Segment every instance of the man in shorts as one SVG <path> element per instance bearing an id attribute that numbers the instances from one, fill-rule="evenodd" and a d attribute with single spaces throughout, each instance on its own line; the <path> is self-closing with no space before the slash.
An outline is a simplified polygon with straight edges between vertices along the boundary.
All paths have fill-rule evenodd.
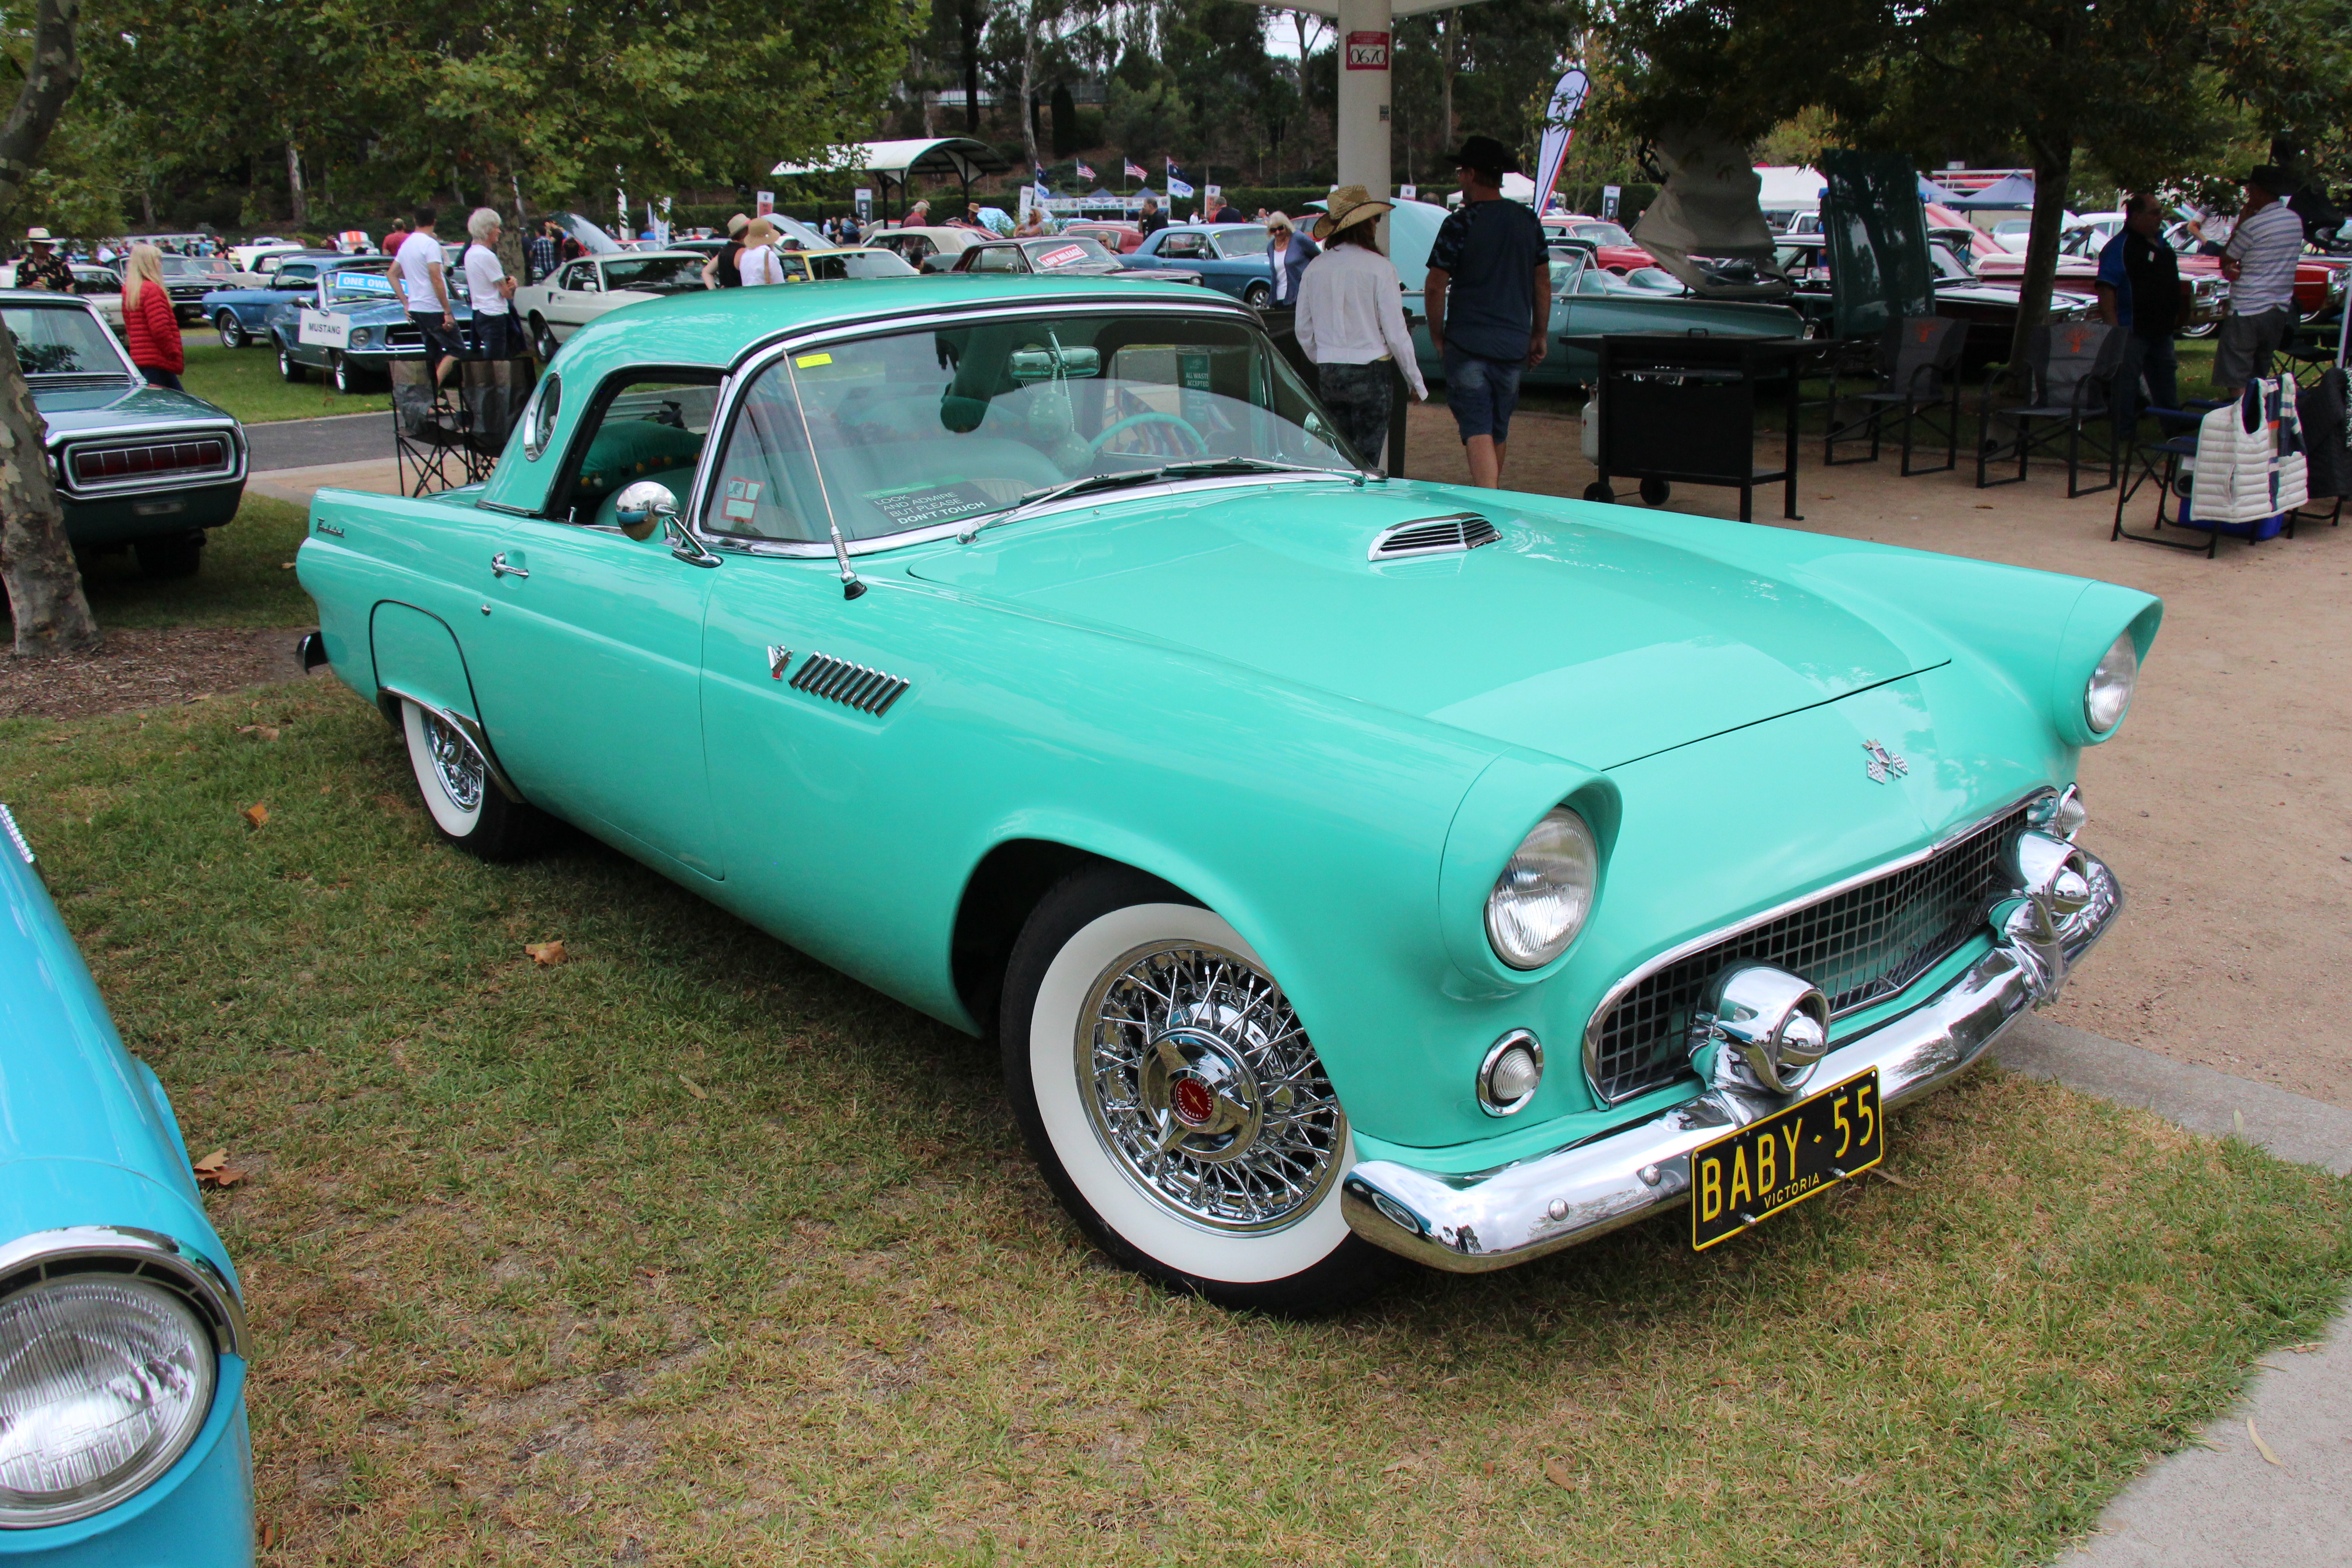
<path id="1" fill-rule="evenodd" d="M 435 212 L 427 206 L 416 208 L 415 228 L 396 252 L 394 270 L 406 311 L 422 330 L 427 361 L 434 363 L 434 381 L 436 385 L 445 381 L 450 369 L 467 355 L 466 346 L 457 331 L 446 282 L 444 248 L 433 230 Z"/>
<path id="2" fill-rule="evenodd" d="M 2231 306 L 2218 333 L 2212 377 L 2217 397 L 2232 398 L 2253 378 L 2272 374 L 2272 358 L 2294 322 L 2294 287 L 2305 237 L 2301 218 L 2285 205 L 2284 198 L 2294 192 L 2294 182 L 2284 170 L 2265 165 L 2253 168 L 2244 181 L 2246 199 L 2221 254 L 2221 270 L 2231 282 Z"/>
<path id="3" fill-rule="evenodd" d="M 1494 138 L 1473 135 L 1453 159 L 1464 195 L 1461 206 L 1444 222 L 1429 257 L 1425 295 L 1431 340 L 1443 363 L 1448 402 L 1465 447 L 1474 485 L 1499 488 L 1510 422 L 1523 372 L 1540 363 L 1547 354 L 1550 293 L 1549 253 L 1540 223 L 1529 208 L 1501 196 L 1500 179 L 1517 169 L 1517 158 Z"/>

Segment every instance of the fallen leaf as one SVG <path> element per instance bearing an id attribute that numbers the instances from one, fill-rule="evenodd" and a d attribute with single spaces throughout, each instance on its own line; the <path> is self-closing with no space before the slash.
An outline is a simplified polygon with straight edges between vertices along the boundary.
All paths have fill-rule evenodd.
<path id="1" fill-rule="evenodd" d="M 706 1100 L 709 1098 L 708 1091 L 690 1079 L 682 1074 L 678 1074 L 679 1080 L 697 1100 Z"/>
<path id="2" fill-rule="evenodd" d="M 560 965 L 569 961 L 563 941 L 557 940 L 546 942 L 525 944 L 524 950 L 536 964 L 541 966 Z"/>
<path id="3" fill-rule="evenodd" d="M 1544 1475 L 1551 1483 L 1566 1490 L 1575 1490 L 1577 1487 L 1575 1474 L 1563 1458 L 1555 1457 L 1546 1460 L 1544 1467 Z"/>
<path id="4" fill-rule="evenodd" d="M 296 567 L 296 563 L 292 562 L 284 562 L 280 563 L 279 569 L 284 570 L 294 570 Z"/>
<path id="5" fill-rule="evenodd" d="M 2264 1460 L 2274 1467 L 2285 1468 L 2261 1436 L 2250 1417 L 2246 1423 L 2248 1434 L 2255 1447 Z"/>
<path id="6" fill-rule="evenodd" d="M 265 825 L 269 817 L 268 807 L 263 803 L 257 803 L 242 811 L 241 815 L 253 827 L 257 828 Z"/>
<path id="7" fill-rule="evenodd" d="M 281 731 L 278 727 L 258 724 L 236 726 L 236 733 L 257 736 L 263 742 L 274 742 L 279 739 Z"/>
<path id="8" fill-rule="evenodd" d="M 224 1189 L 245 1179 L 246 1173 L 229 1166 L 226 1150 L 216 1149 L 194 1163 L 193 1168 L 199 1185 Z"/>
<path id="9" fill-rule="evenodd" d="M 226 1150 L 220 1148 L 194 1162 L 192 1166 L 196 1172 L 205 1173 L 221 1168 L 226 1163 Z"/>
<path id="10" fill-rule="evenodd" d="M 2288 1351 L 2299 1354 L 2309 1354 L 2318 1352 L 2323 1347 L 2323 1342 L 2309 1342 L 2284 1347 Z"/>
<path id="11" fill-rule="evenodd" d="M 1886 1182 L 1905 1190 L 1912 1190 L 1914 1184 L 1905 1179 L 1899 1177 L 1882 1168 L 1874 1168 L 1872 1173 Z"/>

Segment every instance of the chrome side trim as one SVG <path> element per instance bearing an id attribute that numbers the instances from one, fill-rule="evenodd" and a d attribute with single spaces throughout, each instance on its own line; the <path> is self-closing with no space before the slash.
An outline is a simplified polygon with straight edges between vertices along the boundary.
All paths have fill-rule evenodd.
<path id="1" fill-rule="evenodd" d="M 393 702 L 386 700 L 412 701 L 458 734 L 478 756 L 489 778 L 510 802 L 520 805 L 529 804 L 499 765 L 482 726 L 473 718 L 446 709 L 391 685 L 378 687 L 378 705 L 396 726 L 402 722 Z"/>
<path id="2" fill-rule="evenodd" d="M 0 802 L 0 829 L 26 864 L 35 864 L 36 856 L 20 826 L 5 804 Z"/>
<path id="3" fill-rule="evenodd" d="M 1687 1201 L 1690 1153 L 1728 1131 L 1751 1123 L 1801 1099 L 1718 1088 L 1625 1129 L 1507 1165 L 1468 1174 L 1426 1171 L 1391 1160 L 1363 1161 L 1349 1170 L 1342 1188 L 1343 1215 L 1358 1236 L 1416 1261 L 1452 1272 L 1485 1272 L 1511 1266 L 1606 1234 Z M 1885 1105 L 1895 1106 L 1941 1087 L 1974 1064 L 2021 1014 L 2054 999 L 2071 965 L 2089 951 L 2123 907 L 2123 892 L 2108 867 L 2077 848 L 2052 871 L 2052 887 L 2023 889 L 1988 915 L 1997 944 L 1925 1005 L 1827 1053 L 1817 1068 L 1817 1080 L 1830 1084 L 1875 1068 Z M 2061 868 L 2081 878 L 2080 885 L 2061 882 Z"/>
<path id="4" fill-rule="evenodd" d="M 1947 833 L 1928 847 L 1829 884 L 1672 947 L 1636 966 L 1610 988 L 1590 1016 L 1582 1036 L 1582 1058 L 1588 1086 L 1601 1103 L 1608 1103 L 1593 1082 L 1593 1066 L 1601 1026 L 1616 1005 L 1651 975 L 1693 954 L 1842 893 L 1933 858 L 1950 847 L 2037 800 L 2059 793 L 2053 786 L 2042 785 L 1996 810 Z"/>
<path id="5" fill-rule="evenodd" d="M 0 1245 L 0 1297 L 41 1279 L 87 1273 L 121 1273 L 166 1285 L 191 1303 L 212 1329 L 217 1352 L 250 1358 L 250 1342 L 241 1298 L 209 1259 L 163 1233 L 134 1227 L 81 1226 L 31 1233 Z"/>

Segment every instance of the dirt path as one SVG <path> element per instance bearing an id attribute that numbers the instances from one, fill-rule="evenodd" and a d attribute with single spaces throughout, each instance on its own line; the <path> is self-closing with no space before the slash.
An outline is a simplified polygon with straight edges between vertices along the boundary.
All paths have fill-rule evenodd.
<path id="1" fill-rule="evenodd" d="M 2224 540 L 2217 560 L 2109 540 L 2114 493 L 2064 500 L 2063 473 L 2038 469 L 2027 483 L 1978 491 L 1969 472 L 1900 479 L 1894 461 L 1821 470 L 1811 444 L 1801 454 L 1799 528 L 2113 580 L 2162 596 L 2168 612 L 2128 722 L 2116 741 L 2085 752 L 2080 776 L 2092 813 L 2084 841 L 2117 868 L 2132 901 L 2118 927 L 2084 967 L 2053 1016 L 2075 1026 L 2343 1106 L 2352 1106 L 2352 527 L 2304 526 L 2299 538 L 2253 546 Z M 1554 415 L 1521 415 L 1514 426 L 1508 482 L 1541 493 L 1580 495 L 1594 471 L 1578 454 L 1578 422 Z M 1408 458 L 1416 478 L 1468 479 L 1444 410 L 1414 409 Z M 1734 517 L 1736 491 L 1677 489 L 1670 509 Z M 1778 492 L 1759 499 L 1759 516 L 1777 521 Z M 2142 528 L 2153 502 L 2145 493 L 2133 509 Z"/>
<path id="2" fill-rule="evenodd" d="M 96 653 L 40 659 L 21 658 L 0 651 L 0 718 L 70 719 L 113 711 L 184 702 L 255 685 L 299 678 L 304 673 L 296 647 L 304 628 L 188 628 L 184 629 L 114 629 Z"/>

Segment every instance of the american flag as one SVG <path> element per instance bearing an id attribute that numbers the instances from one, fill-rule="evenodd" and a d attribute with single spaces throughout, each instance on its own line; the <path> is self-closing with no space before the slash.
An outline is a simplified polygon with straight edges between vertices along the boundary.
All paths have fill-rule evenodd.
<path id="1" fill-rule="evenodd" d="M 1130 161 L 1126 161 L 1125 165 L 1125 173 L 1128 177 L 1139 180 L 1149 180 L 1148 171 Z"/>
<path id="2" fill-rule="evenodd" d="M 1096 171 L 1081 162 L 1076 163 L 1075 168 L 1076 175 L 1083 180 L 1092 181 L 1097 178 Z"/>

